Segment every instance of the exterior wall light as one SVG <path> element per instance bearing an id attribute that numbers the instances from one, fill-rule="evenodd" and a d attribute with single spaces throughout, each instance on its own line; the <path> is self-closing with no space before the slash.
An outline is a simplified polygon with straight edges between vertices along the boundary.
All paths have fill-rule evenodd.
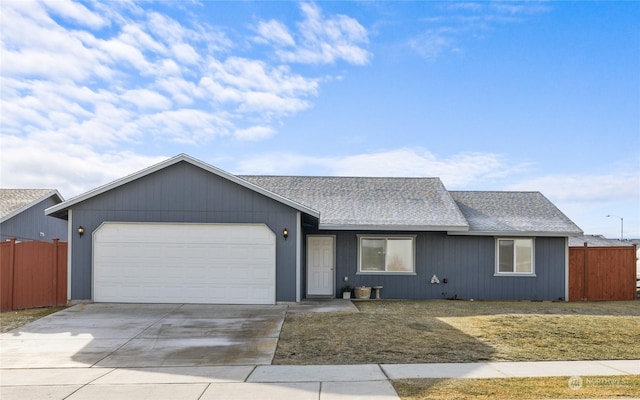
<path id="1" fill-rule="evenodd" d="M 81 226 L 80 225 L 77 229 L 77 231 L 80 237 L 83 236 L 84 232 L 84 228 Z"/>
<path id="2" fill-rule="evenodd" d="M 289 234 L 288 230 L 289 229 L 285 228 L 282 233 L 283 236 L 285 240 L 288 238 Z"/>

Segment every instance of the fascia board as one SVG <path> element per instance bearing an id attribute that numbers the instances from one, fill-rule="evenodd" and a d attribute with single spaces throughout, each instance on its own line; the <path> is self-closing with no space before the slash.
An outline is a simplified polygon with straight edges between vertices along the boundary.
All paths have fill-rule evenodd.
<path id="1" fill-rule="evenodd" d="M 338 224 L 324 224 L 320 223 L 318 230 L 342 230 L 365 231 L 432 231 L 439 232 L 443 231 L 452 232 L 463 232 L 468 230 L 468 227 L 464 226 L 449 226 L 427 225 L 366 225 L 344 224 L 346 225 Z"/>
<path id="2" fill-rule="evenodd" d="M 479 236 L 493 236 L 516 237 L 566 237 L 573 236 L 577 234 L 581 234 L 580 232 L 560 231 L 556 232 L 544 231 L 469 231 L 465 232 L 453 231 L 448 231 L 447 234 L 450 235 Z"/>

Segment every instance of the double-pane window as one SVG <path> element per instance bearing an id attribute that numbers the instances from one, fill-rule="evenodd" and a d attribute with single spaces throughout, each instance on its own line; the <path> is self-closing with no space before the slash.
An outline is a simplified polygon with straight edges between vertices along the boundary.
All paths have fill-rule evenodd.
<path id="1" fill-rule="evenodd" d="M 518 238 L 502 238 L 497 240 L 497 274 L 534 274 L 533 246 L 533 239 L 527 238 L 522 239 Z"/>
<path id="2" fill-rule="evenodd" d="M 359 268 L 359 272 L 373 272 L 410 273 L 415 271 L 414 264 L 414 237 L 363 237 L 359 238 L 360 263 Z"/>

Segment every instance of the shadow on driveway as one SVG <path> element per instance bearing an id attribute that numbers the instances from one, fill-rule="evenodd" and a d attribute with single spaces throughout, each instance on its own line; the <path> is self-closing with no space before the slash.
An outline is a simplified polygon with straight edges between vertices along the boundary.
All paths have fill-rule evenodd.
<path id="1" fill-rule="evenodd" d="M 96 367 L 119 367 L 211 366 L 220 365 L 262 365 L 271 363 L 288 306 L 259 306 L 168 304 L 80 304 L 38 320 L 14 331 L 3 334 L 0 352 L 3 368 L 25 368 Z"/>

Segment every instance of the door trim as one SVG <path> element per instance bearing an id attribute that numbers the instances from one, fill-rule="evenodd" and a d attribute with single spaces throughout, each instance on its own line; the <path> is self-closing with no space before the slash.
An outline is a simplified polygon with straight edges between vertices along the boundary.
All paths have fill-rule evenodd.
<path id="1" fill-rule="evenodd" d="M 306 298 L 334 298 L 336 295 L 336 288 L 335 284 L 336 280 L 336 235 L 317 235 L 313 234 L 311 235 L 307 235 L 305 240 L 306 244 L 305 259 L 305 292 Z M 309 238 L 311 237 L 321 238 L 323 237 L 332 239 L 332 253 L 333 263 L 332 284 L 333 288 L 332 290 L 332 294 L 323 295 L 319 295 L 309 294 Z"/>

